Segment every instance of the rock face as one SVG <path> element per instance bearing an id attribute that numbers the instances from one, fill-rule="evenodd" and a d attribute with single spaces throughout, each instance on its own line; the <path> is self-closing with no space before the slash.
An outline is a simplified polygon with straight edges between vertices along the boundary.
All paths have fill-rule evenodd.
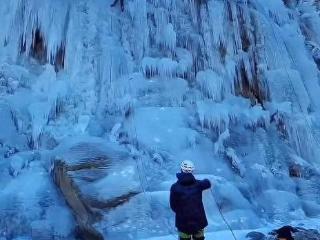
<path id="1" fill-rule="evenodd" d="M 295 234 L 294 239 L 297 240 L 319 240 L 320 238 L 320 234 L 318 230 L 312 229 L 302 229 L 300 230 Z"/>
<path id="2" fill-rule="evenodd" d="M 32 229 L 31 233 L 32 239 L 39 239 L 48 240 L 52 240 L 55 238 L 52 236 L 52 232 L 50 228 L 49 224 L 48 224 L 44 221 L 36 221 L 32 223 Z"/>
<path id="3" fill-rule="evenodd" d="M 293 231 L 292 236 L 294 240 L 320 240 L 320 235 L 319 231 L 314 229 L 296 228 L 292 228 Z M 263 234 L 264 233 L 254 231 L 247 234 L 246 237 L 247 239 L 252 240 L 272 240 L 276 239 L 276 231 L 278 231 L 278 229 L 273 231 L 267 235 Z"/>
<path id="4" fill-rule="evenodd" d="M 77 231 L 77 235 L 81 238 L 85 240 L 99 240 L 104 239 L 101 233 L 100 233 L 92 227 L 94 221 L 95 215 L 94 213 L 81 196 L 78 188 L 73 181 L 69 176 L 67 172 L 67 168 L 66 164 L 62 161 L 58 160 L 59 161 L 55 161 L 53 171 L 53 177 L 56 184 L 61 191 L 66 201 L 70 207 L 73 211 L 75 217 L 78 224 Z"/>
<path id="5" fill-rule="evenodd" d="M 251 232 L 246 235 L 246 239 L 247 238 L 251 240 L 265 240 L 266 238 L 266 237 L 263 233 L 257 232 L 253 231 L 255 232 Z"/>
<path id="6" fill-rule="evenodd" d="M 131 191 L 125 194 L 113 198 L 102 200 L 86 194 L 86 192 L 81 191 L 81 186 L 77 182 L 80 178 L 83 184 L 85 182 L 91 183 L 103 179 L 108 173 L 104 171 L 110 164 L 110 159 L 102 158 L 98 158 L 94 159 L 88 159 L 84 162 L 72 165 L 68 164 L 61 160 L 54 161 L 54 164 L 52 174 L 53 179 L 73 213 L 78 225 L 75 230 L 75 234 L 78 238 L 86 240 L 104 240 L 103 236 L 93 225 L 101 219 L 104 211 L 108 211 L 117 207 L 129 201 L 132 197 L 136 196 L 138 192 Z"/>

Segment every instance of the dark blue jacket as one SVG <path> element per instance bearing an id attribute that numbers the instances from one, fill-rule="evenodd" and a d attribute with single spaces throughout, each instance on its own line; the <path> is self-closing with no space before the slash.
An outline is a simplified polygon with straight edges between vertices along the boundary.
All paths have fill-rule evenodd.
<path id="1" fill-rule="evenodd" d="M 190 234 L 194 234 L 208 225 L 202 200 L 202 191 L 210 188 L 211 184 L 209 180 L 196 180 L 192 173 L 178 173 L 177 176 L 178 179 L 176 183 L 172 185 L 170 192 L 170 204 L 171 208 L 176 214 L 176 226 L 179 231 Z"/>

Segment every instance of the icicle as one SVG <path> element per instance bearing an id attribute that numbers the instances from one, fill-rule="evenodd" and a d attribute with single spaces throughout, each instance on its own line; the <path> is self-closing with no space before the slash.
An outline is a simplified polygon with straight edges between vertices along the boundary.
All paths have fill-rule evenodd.
<path id="1" fill-rule="evenodd" d="M 28 108 L 28 111 L 31 117 L 32 125 L 32 139 L 34 143 L 34 148 L 38 149 L 39 145 L 39 138 L 42 133 L 44 128 L 48 121 L 48 119 L 51 107 L 47 102 L 38 102 L 40 103 L 35 103 L 31 104 Z"/>
<path id="2" fill-rule="evenodd" d="M 264 111 L 261 106 L 254 106 L 246 112 L 244 113 L 246 117 L 247 120 L 244 123 L 245 126 L 250 128 L 254 130 L 258 128 L 259 127 L 265 128 L 269 126 L 270 119 L 270 115 L 268 111 Z"/>
<path id="3" fill-rule="evenodd" d="M 236 154 L 235 150 L 232 148 L 228 147 L 225 152 L 226 156 L 227 159 L 229 160 L 232 167 L 241 177 L 244 177 L 245 171 L 245 167 L 244 167 L 242 162 L 238 156 Z"/>
<path id="4" fill-rule="evenodd" d="M 223 104 L 215 104 L 212 102 L 207 101 L 205 102 L 197 102 L 198 115 L 200 123 L 203 128 L 215 129 L 220 133 L 224 131 L 229 125 L 229 111 L 225 105 Z"/>
<path id="5" fill-rule="evenodd" d="M 219 133 L 223 133 L 227 128 L 228 130 L 230 122 L 255 130 L 256 128 L 261 127 L 265 128 L 269 125 L 270 117 L 269 111 L 264 111 L 261 106 L 250 107 L 247 102 L 241 102 L 239 98 L 237 102 L 232 102 L 224 101 L 220 103 L 216 103 L 212 101 L 207 100 L 205 101 L 197 102 L 198 117 L 200 124 L 203 128 L 206 128 L 214 130 Z"/>
<path id="6" fill-rule="evenodd" d="M 296 112 L 302 111 L 307 113 L 311 103 L 308 92 L 306 90 L 302 80 L 299 72 L 295 70 L 291 69 L 279 70 L 268 71 L 266 74 L 267 81 L 270 91 L 270 97 L 272 101 L 279 102 L 292 102 Z M 282 94 L 284 90 L 286 94 Z"/>
<path id="7" fill-rule="evenodd" d="M 215 154 L 223 153 L 225 150 L 224 142 L 228 139 L 229 139 L 230 135 L 229 129 L 227 129 L 220 135 L 219 136 L 219 137 L 217 141 L 215 142 L 214 146 L 214 150 Z"/>
<path id="8" fill-rule="evenodd" d="M 283 1 L 271 0 L 266 2 L 266 1 L 261 0 L 257 0 L 258 3 L 259 1 L 260 6 L 263 6 L 267 11 L 269 15 L 269 17 L 273 18 L 276 23 L 280 25 L 283 25 L 289 21 L 289 13 L 285 6 Z"/>
<path id="9" fill-rule="evenodd" d="M 142 69 L 144 74 L 148 77 L 152 77 L 156 75 L 158 75 L 165 78 L 171 78 L 176 76 L 177 74 L 178 63 L 168 58 L 162 58 L 158 59 L 158 58 L 145 57 L 142 61 Z"/>
<path id="10" fill-rule="evenodd" d="M 162 37 L 163 44 L 169 49 L 172 51 L 174 51 L 176 46 L 176 32 L 175 32 L 172 24 L 170 23 L 165 27 L 163 36 Z"/>
<path id="11" fill-rule="evenodd" d="M 135 0 L 133 1 L 128 1 L 129 8 L 129 12 L 131 16 L 133 25 L 134 28 L 130 30 L 132 30 L 135 37 L 134 41 L 132 44 L 133 52 L 136 58 L 136 60 L 141 61 L 144 56 L 148 53 L 149 44 L 148 43 L 149 35 L 149 31 L 147 19 L 147 1 L 145 0 Z"/>
<path id="12" fill-rule="evenodd" d="M 213 41 L 215 45 L 219 45 L 221 41 L 225 42 L 225 31 L 227 16 L 226 17 L 225 1 L 208 1 L 208 11 L 211 25 L 214 26 L 214 31 L 212 31 Z"/>
<path id="13" fill-rule="evenodd" d="M 213 99 L 215 101 L 222 101 L 222 100 L 224 93 L 224 86 L 223 88 L 224 83 L 223 79 L 217 74 L 213 71 L 211 70 L 208 70 L 204 71 L 198 72 L 196 79 L 202 92 L 209 98 Z"/>
<path id="14" fill-rule="evenodd" d="M 193 59 L 192 55 L 188 50 L 181 48 L 176 48 L 176 53 L 178 60 L 178 71 L 177 69 L 178 74 L 183 75 L 184 75 L 191 71 L 193 64 Z"/>
<path id="15" fill-rule="evenodd" d="M 297 121 L 291 122 L 290 125 L 288 123 L 288 131 L 290 143 L 297 152 L 297 154 L 308 161 L 312 162 L 318 159 L 319 149 L 316 147 L 319 145 L 319 141 L 317 137 L 311 128 L 311 122 L 305 122 L 310 120 L 305 118 L 305 116 L 298 115 L 297 118 L 298 117 Z"/>
<path id="16" fill-rule="evenodd" d="M 21 54 L 25 54 L 28 56 L 32 56 L 38 60 L 43 64 L 50 61 L 51 56 L 58 54 L 57 49 L 59 49 L 62 43 L 66 42 L 67 27 L 69 20 L 69 10 L 70 8 L 67 2 L 59 0 L 57 1 L 48 3 L 44 1 L 35 0 L 31 1 L 19 0 L 21 1 L 11 1 L 6 7 L 6 4 L 1 4 L 0 9 L 0 13 L 10 8 L 10 13 L 3 14 L 2 16 L 7 16 L 3 20 L 7 22 L 3 25 L 9 29 L 4 29 L 0 35 L 0 49 L 3 45 L 13 56 L 18 56 Z M 6 41 L 4 45 L 2 41 Z M 15 51 L 18 54 L 14 54 Z"/>
<path id="17" fill-rule="evenodd" d="M 161 58 L 158 64 L 158 69 L 160 76 L 164 77 L 168 77 L 171 78 L 176 76 L 177 72 L 178 63 L 177 62 L 172 60 L 173 59 L 165 58 Z"/>

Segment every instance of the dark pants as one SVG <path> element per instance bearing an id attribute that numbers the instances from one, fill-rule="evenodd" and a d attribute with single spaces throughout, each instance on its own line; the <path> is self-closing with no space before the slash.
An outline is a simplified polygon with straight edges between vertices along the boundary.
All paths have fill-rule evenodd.
<path id="1" fill-rule="evenodd" d="M 181 232 L 179 232 L 179 239 L 182 240 L 203 240 L 205 239 L 204 235 L 204 231 L 203 229 L 201 230 L 195 234 L 188 234 Z"/>
<path id="2" fill-rule="evenodd" d="M 122 11 L 124 11 L 124 0 L 120 0 L 120 6 Z M 115 0 L 111 5 L 111 7 L 113 7 L 117 4 L 119 0 Z"/>

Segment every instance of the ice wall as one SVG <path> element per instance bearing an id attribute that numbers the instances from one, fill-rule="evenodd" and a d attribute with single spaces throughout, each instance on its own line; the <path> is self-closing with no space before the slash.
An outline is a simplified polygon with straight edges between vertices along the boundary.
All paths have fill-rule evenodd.
<path id="1" fill-rule="evenodd" d="M 318 216 L 320 209 L 319 188 L 316 183 L 319 179 L 319 124 L 320 14 L 319 1 L 236 0 L 129 0 L 125 1 L 125 11 L 121 12 L 118 7 L 110 8 L 111 1 L 105 0 L 76 1 L 17 0 L 1 2 L 0 9 L 3 25 L 0 35 L 0 153 L 0 166 L 8 171 L 0 175 L 0 179 L 8 179 L 0 198 L 2 215 L 9 198 L 13 196 L 20 179 L 42 172 L 42 178 L 49 179 L 49 163 L 57 147 L 63 148 L 71 136 L 90 142 L 92 136 L 123 146 L 137 165 L 134 171 L 142 192 L 125 204 L 108 212 L 101 210 L 104 217 L 96 226 L 110 239 L 138 239 L 174 233 L 173 218 L 168 207 L 168 190 L 181 160 L 190 159 L 196 162 L 197 174 L 204 174 L 217 184 L 214 193 L 223 211 L 236 229 L 258 228 L 264 224 L 279 221 L 283 223 Z M 7 230 L 7 239 L 27 235 L 28 229 L 42 230 L 49 236 L 56 234 L 62 239 L 70 239 L 73 231 L 51 231 L 55 226 L 46 215 L 26 215 L 13 212 L 12 216 L 25 223 L 21 231 Z M 207 193 L 205 200 L 209 221 L 209 230 L 224 229 L 211 195 Z M 45 196 L 56 203 L 57 207 L 65 207 L 61 199 L 44 192 L 45 186 L 37 184 L 36 195 Z M 104 179 L 96 186 L 117 184 L 116 178 L 128 169 L 117 169 L 112 177 Z M 49 214 L 51 210 L 34 198 L 37 210 Z M 26 201 L 23 194 L 17 197 L 17 204 Z M 7 224 L 0 221 L 0 229 Z M 25 154 L 30 160 L 24 163 Z"/>

